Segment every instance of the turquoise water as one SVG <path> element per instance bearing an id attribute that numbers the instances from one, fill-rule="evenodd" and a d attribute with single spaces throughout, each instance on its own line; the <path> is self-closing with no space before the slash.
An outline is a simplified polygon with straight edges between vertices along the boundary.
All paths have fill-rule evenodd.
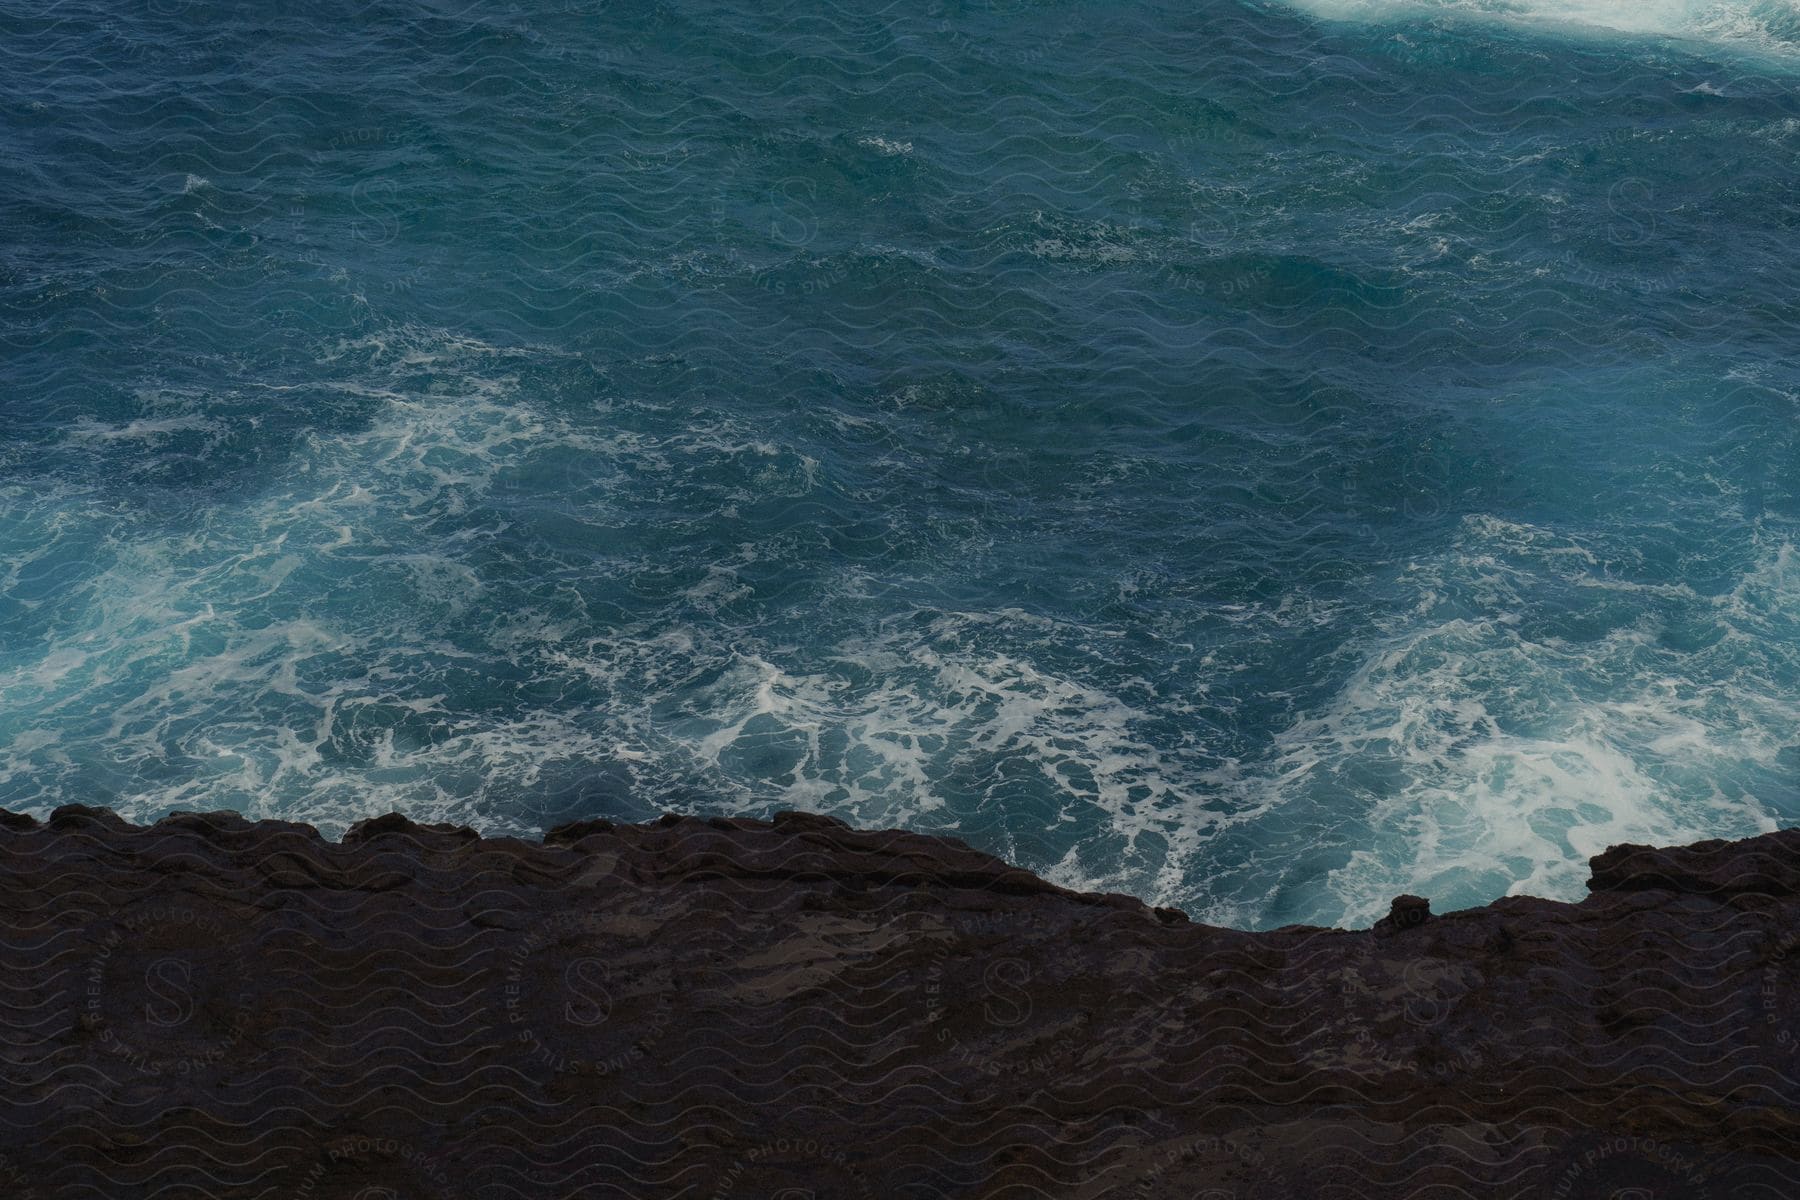
<path id="1" fill-rule="evenodd" d="M 385 810 L 521 833 L 578 817 L 821 809 L 862 825 L 949 832 L 1078 887 L 1129 891 L 1218 923 L 1365 922 L 1405 890 L 1448 910 L 1506 894 L 1581 895 L 1586 857 L 1609 843 L 1748 834 L 1800 820 L 1800 7 L 1791 0 L 982 2 L 927 5 L 501 4 L 111 5 L 0 4 L 0 805 L 41 813 L 62 802 L 108 803 L 135 817 L 221 806 L 343 827 Z"/>

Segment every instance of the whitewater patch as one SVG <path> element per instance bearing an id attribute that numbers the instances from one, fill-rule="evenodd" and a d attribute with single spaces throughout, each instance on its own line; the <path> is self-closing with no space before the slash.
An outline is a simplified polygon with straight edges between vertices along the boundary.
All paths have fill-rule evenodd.
<path id="1" fill-rule="evenodd" d="M 878 136 L 871 135 L 858 138 L 858 144 L 890 156 L 911 154 L 914 145 L 909 141 L 904 142 L 891 140 Z"/>
<path id="2" fill-rule="evenodd" d="M 1565 33 L 1610 34 L 1684 39 L 1785 56 L 1800 55 L 1800 0 L 1289 0 L 1294 6 L 1328 19 L 1364 22 L 1399 23 L 1439 17 L 1467 17 L 1549 28 Z"/>
<path id="3" fill-rule="evenodd" d="M 949 831 L 1081 890 L 1127 890 L 1220 924 L 1366 923 L 1407 890 L 1450 910 L 1509 892 L 1578 897 L 1588 856 L 1617 841 L 1676 843 L 1770 828 L 1800 744 L 1800 569 L 1790 540 L 1769 531 L 1720 591 L 1637 566 L 1618 544 L 1486 516 L 1468 518 L 1448 547 L 1409 563 L 1373 630 L 1354 624 L 1331 689 L 1249 741 L 1225 728 L 1237 667 L 1171 624 L 1168 660 L 1134 651 L 1117 616 L 870 600 L 906 577 L 858 569 L 816 592 L 771 592 L 798 551 L 785 536 L 695 539 L 668 518 L 709 530 L 737 509 L 774 501 L 803 518 L 830 475 L 825 453 L 733 415 L 698 410 L 660 425 L 603 396 L 569 404 L 542 385 L 549 356 L 427 328 L 396 327 L 328 349 L 332 391 L 368 402 L 353 422 L 312 426 L 265 485 L 194 509 L 176 528 L 146 519 L 112 522 L 70 483 L 0 494 L 6 592 L 44 634 L 0 649 L 0 735 L 14 752 L 0 773 L 0 802 L 41 811 L 66 800 L 105 801 L 144 821 L 176 807 L 308 819 L 330 832 L 386 810 L 526 834 L 582 814 L 644 819 L 668 808 L 762 814 L 783 806 L 830 812 L 858 825 Z M 146 455 L 224 425 L 203 398 L 161 396 L 144 414 L 73 423 L 64 436 L 80 447 L 126 443 Z M 1234 643 L 1341 627 L 1343 604 L 1294 591 L 1208 611 Z M 886 403 L 894 412 L 931 404 L 930 390 L 910 384 Z M 1118 600 L 1140 605 L 1152 575 L 1121 578 Z M 657 507 L 698 492 L 694 509 Z"/>
<path id="4" fill-rule="evenodd" d="M 255 815 L 297 815 L 338 831 L 348 821 L 396 808 L 473 818 L 499 787 L 530 783 L 533 764 L 603 749 L 562 729 L 545 732 L 527 713 L 511 724 L 471 718 L 446 698 L 494 669 L 445 635 L 485 599 L 486 583 L 476 568 L 504 523 L 488 496 L 515 479 L 568 474 L 577 457 L 583 486 L 605 486 L 605 465 L 630 451 L 629 439 L 595 433 L 521 398 L 512 369 L 531 357 L 429 329 L 403 328 L 331 351 L 324 362 L 350 362 L 360 377 L 322 386 L 379 403 L 370 421 L 308 431 L 281 475 L 248 496 L 196 508 L 188 526 L 173 532 L 142 516 L 110 516 L 63 482 L 9 492 L 1 502 L 8 599 L 26 613 L 54 583 L 53 640 L 19 641 L 0 652 L 0 734 L 16 755 L 1 780 L 8 805 L 43 808 L 69 800 L 103 801 L 148 819 L 172 808 L 237 808 Z M 172 437 L 220 428 L 214 416 L 186 410 L 120 422 L 76 421 L 65 435 L 71 444 L 128 442 L 151 454 Z"/>
<path id="5" fill-rule="evenodd" d="M 15 751 L 0 801 L 39 811 L 76 797 L 149 821 L 171 809 L 230 808 L 311 821 L 329 833 L 386 810 L 523 834 L 594 809 L 602 785 L 615 806 L 641 794 L 648 815 L 691 796 L 696 807 L 828 807 L 874 824 L 900 824 L 941 807 L 939 764 L 962 753 L 1040 756 L 1047 770 L 1087 753 L 1103 781 L 1131 745 L 1118 731 L 1133 715 L 1112 698 L 999 655 L 938 661 L 929 641 L 894 648 L 905 677 L 874 682 L 849 659 L 881 647 L 846 646 L 843 666 L 797 662 L 791 648 L 737 633 L 735 610 L 780 540 L 739 546 L 677 583 L 667 563 L 607 550 L 637 518 L 621 498 L 704 484 L 719 508 L 807 496 L 819 485 L 820 461 L 738 418 L 701 415 L 653 433 L 620 428 L 590 411 L 540 401 L 523 381 L 545 365 L 537 348 L 503 348 L 445 330 L 402 325 L 332 345 L 320 357 L 341 377 L 315 387 L 370 402 L 363 420 L 307 430 L 282 472 L 262 488 L 197 509 L 178 531 L 142 522 L 107 525 L 99 554 L 74 544 L 97 514 L 64 486 L 6 496 L 5 580 L 22 608 L 39 579 L 58 583 L 57 639 L 0 652 L 0 735 Z M 213 430 L 216 418 L 187 410 L 117 422 L 78 421 L 66 435 L 73 444 L 127 441 L 154 451 L 172 435 Z M 569 559 L 554 589 L 507 569 L 535 519 Z M 628 619 L 631 579 L 667 591 L 671 610 Z M 567 513 L 520 512 L 513 498 L 524 487 L 565 497 Z"/>
<path id="6" fill-rule="evenodd" d="M 1264 794 L 1278 825 L 1325 833 L 1351 847 L 1347 863 L 1329 872 L 1306 917 L 1355 926 L 1380 916 L 1396 893 L 1427 894 L 1441 910 L 1467 906 L 1504 893 L 1579 899 L 1590 856 L 1618 843 L 1674 844 L 1720 836 L 1747 836 L 1776 828 L 1784 759 L 1800 747 L 1800 702 L 1792 693 L 1800 586 L 1793 544 L 1773 538 L 1730 591 L 1706 596 L 1685 586 L 1621 578 L 1594 548 L 1548 530 L 1486 516 L 1469 518 L 1454 546 L 1443 555 L 1413 564 L 1403 583 L 1404 601 L 1333 698 L 1277 736 L 1274 756 L 1241 785 Z"/>
<path id="7" fill-rule="evenodd" d="M 800 663 L 784 648 L 746 644 L 716 630 L 699 628 L 563 643 L 558 627 L 520 628 L 519 649 L 532 645 L 545 673 L 579 673 L 611 695 L 649 697 L 648 709 L 668 714 L 619 733 L 639 747 L 631 772 L 643 782 L 705 779 L 709 806 L 748 814 L 781 806 L 827 811 L 865 827 L 920 826 L 1017 840 L 1032 814 L 1052 827 L 1073 823 L 1093 833 L 1083 853 L 1066 855 L 1053 871 L 1069 885 L 1145 884 L 1144 863 L 1132 849 L 1141 836 L 1156 844 L 1177 824 L 1199 832 L 1206 824 L 1201 779 L 1180 751 L 1158 746 L 1146 728 L 1157 720 L 1155 689 L 1141 680 L 1113 690 L 1033 661 L 1036 649 L 1086 632 L 1019 611 L 912 613 L 877 632 L 840 642 L 821 660 Z M 593 719 L 614 725 L 628 709 L 597 709 Z M 1032 845 L 1026 854 L 1041 863 L 1042 846 Z"/>

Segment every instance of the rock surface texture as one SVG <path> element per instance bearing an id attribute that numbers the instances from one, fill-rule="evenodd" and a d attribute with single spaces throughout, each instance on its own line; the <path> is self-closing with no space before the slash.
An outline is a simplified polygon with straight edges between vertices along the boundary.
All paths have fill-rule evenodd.
<path id="1" fill-rule="evenodd" d="M 99 809 L 62 808 L 48 821 L 0 819 L 4 1087 L 0 1091 L 0 1196 L 284 1200 L 581 1197 L 801 1200 L 1010 1197 L 1126 1198 L 1469 1197 L 1779 1200 L 1800 1195 L 1800 830 L 1678 849 L 1615 848 L 1593 860 L 1592 894 L 1578 905 L 1520 898 L 1444 915 L 1407 896 L 1375 930 L 1240 932 L 1203 926 L 1125 897 L 1074 894 L 946 838 L 856 831 L 817 815 L 564 826 L 539 845 L 383 817 L 331 844 L 306 826 L 184 814 L 141 829 Z"/>

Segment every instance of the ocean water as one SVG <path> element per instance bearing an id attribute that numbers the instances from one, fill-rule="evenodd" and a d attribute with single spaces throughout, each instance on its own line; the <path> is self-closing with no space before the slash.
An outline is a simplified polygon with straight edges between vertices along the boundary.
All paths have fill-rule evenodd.
<path id="1" fill-rule="evenodd" d="M 933 4 L 212 2 L 0 2 L 0 806 L 107 803 L 136 818 L 219 806 L 343 827 L 386 810 L 520 834 L 579 817 L 816 809 L 864 825 L 950 833 L 1077 887 L 1129 891 L 1222 924 L 1365 923 L 1405 890 L 1448 910 L 1511 893 L 1579 897 L 1589 856 L 1610 843 L 1746 835 L 1800 820 L 1800 9 L 1795 0 L 945 0 Z"/>

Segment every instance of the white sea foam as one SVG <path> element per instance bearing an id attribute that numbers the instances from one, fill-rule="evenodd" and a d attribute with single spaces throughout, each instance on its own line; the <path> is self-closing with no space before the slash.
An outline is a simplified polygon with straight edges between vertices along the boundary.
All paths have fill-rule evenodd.
<path id="1" fill-rule="evenodd" d="M 890 140 L 879 136 L 870 135 L 858 138 L 858 144 L 876 150 L 885 155 L 906 155 L 912 152 L 913 146 L 911 142 L 902 142 Z"/>
<path id="2" fill-rule="evenodd" d="M 71 440 L 108 442 L 129 441 L 153 441 L 184 432 L 210 432 L 217 428 L 217 423 L 195 414 L 136 419 L 120 425 L 106 425 L 89 418 L 81 418 L 71 426 L 67 434 Z"/>
<path id="3" fill-rule="evenodd" d="M 397 330 L 339 348 L 346 392 L 371 403 L 366 421 L 314 430 L 266 488 L 169 530 L 150 526 L 91 551 L 61 541 L 83 533 L 81 497 L 6 493 L 9 553 L 0 574 L 16 590 L 82 563 L 80 585 L 61 588 L 56 640 L 0 652 L 6 799 L 36 807 L 100 796 L 138 817 L 222 805 L 313 820 L 329 832 L 388 809 L 519 833 L 567 818 L 570 791 L 601 775 L 643 802 L 753 811 L 787 805 L 835 812 L 862 825 L 961 829 L 1075 887 L 1130 891 L 1231 924 L 1266 919 L 1258 896 L 1215 883 L 1219 835 L 1253 839 L 1261 879 L 1332 837 L 1351 848 L 1347 864 L 1297 883 L 1285 916 L 1318 921 L 1367 921 L 1398 891 L 1422 891 L 1443 907 L 1513 890 L 1579 895 L 1586 857 L 1613 841 L 1676 841 L 1767 827 L 1766 787 L 1782 778 L 1800 730 L 1800 703 L 1782 683 L 1800 669 L 1800 573 L 1792 545 L 1778 539 L 1721 595 L 1610 570 L 1604 552 L 1574 537 L 1492 518 L 1471 518 L 1453 545 L 1404 574 L 1388 621 L 1344 651 L 1353 664 L 1336 693 L 1298 715 L 1263 759 L 1223 764 L 1193 716 L 1233 668 L 1199 655 L 1179 688 L 1119 671 L 1109 643 L 1121 631 L 1012 609 L 908 612 L 802 647 L 776 641 L 734 609 L 777 548 L 747 543 L 669 587 L 681 608 L 627 619 L 560 597 L 540 609 L 482 572 L 483 555 L 507 550 L 499 525 L 509 482 L 567 470 L 578 519 L 600 528 L 629 521 L 628 469 L 663 478 L 735 476 L 720 502 L 811 492 L 823 467 L 764 430 L 709 417 L 654 435 L 576 418 L 518 385 L 510 351 L 420 330 Z M 1581 636 L 1528 626 L 1548 586 L 1570 607 L 1685 613 L 1708 628 L 1700 650 L 1673 648 L 1654 618 Z M 1335 607 L 1296 594 L 1215 614 L 1253 633 L 1339 625 Z M 191 411 L 166 406 L 135 423 L 81 427 L 87 439 L 155 443 L 193 427 Z M 839 597 L 867 597 L 893 580 L 850 575 Z M 614 564 L 596 561 L 567 590 L 573 597 Z"/>
<path id="4" fill-rule="evenodd" d="M 1800 0 L 1290 0 L 1295 6 L 1327 18 L 1360 21 L 1400 22 L 1441 15 L 1467 16 L 1548 27 L 1564 31 L 1682 38 L 1787 54 L 1800 51 Z"/>
<path id="5" fill-rule="evenodd" d="M 543 353 L 410 325 L 339 343 L 325 354 L 339 392 L 369 404 L 368 420 L 308 431 L 280 474 L 240 501 L 202 509 L 180 532 L 119 530 L 100 553 L 73 557 L 64 537 L 85 532 L 80 497 L 6 495 L 7 555 L 0 572 L 8 587 L 81 564 L 80 582 L 63 590 L 56 642 L 0 652 L 0 734 L 16 753 L 3 782 L 15 807 L 102 797 L 132 817 L 151 818 L 170 808 L 232 807 L 311 820 L 333 833 L 360 817 L 393 810 L 521 833 L 563 815 L 535 795 L 621 764 L 647 775 L 647 792 L 701 775 L 732 739 L 734 697 L 723 698 L 709 738 L 650 728 L 644 709 L 732 658 L 722 618 L 708 640 L 680 630 L 627 627 L 582 644 L 586 623 L 508 607 L 473 565 L 482 547 L 495 545 L 504 519 L 470 521 L 498 485 L 565 481 L 583 523 L 619 522 L 609 481 L 627 468 L 659 477 L 689 474 L 729 459 L 751 483 L 724 497 L 729 502 L 800 496 L 816 488 L 822 464 L 750 424 L 725 416 L 694 420 L 657 437 L 618 428 L 534 400 L 517 375 L 545 363 Z M 120 423 L 78 422 L 67 435 L 74 444 L 142 443 L 149 450 L 177 434 L 217 431 L 193 397 L 143 396 L 149 415 Z M 685 591 L 693 610 L 718 614 L 745 593 L 736 573 L 757 561 L 756 547 L 745 547 Z M 479 681 L 521 662 L 553 698 L 537 708 L 506 703 Z M 803 721 L 804 696 L 816 683 L 803 675 L 749 692 L 747 702 Z M 437 681 L 460 672 L 479 698 L 451 697 Z M 792 794 L 830 791 L 833 778 L 800 774 Z M 744 789 L 717 770 L 710 782 L 728 802 Z M 460 621 L 487 627 L 451 638 L 440 631 Z M 584 703 L 561 703 L 556 691 L 583 687 Z"/>
<path id="6" fill-rule="evenodd" d="M 792 803 L 830 793 L 837 807 L 869 822 L 892 822 L 944 807 L 941 778 L 960 759 L 1018 756 L 1069 797 L 1120 814 L 1179 794 L 1182 784 L 1167 775 L 1170 765 L 1135 729 L 1149 713 L 1093 685 L 1048 672 L 1022 658 L 983 647 L 966 633 L 988 623 L 1020 624 L 1033 619 L 1022 613 L 945 613 L 926 628 L 840 645 L 834 669 L 797 673 L 761 653 L 737 651 L 731 664 L 693 703 L 703 715 L 662 731 L 684 745 L 699 766 L 735 775 L 727 759 L 749 743 L 778 739 L 786 742 L 789 768 L 774 781 L 786 789 L 780 800 Z"/>
<path id="7" fill-rule="evenodd" d="M 1780 682 L 1795 666 L 1791 626 L 1800 616 L 1800 580 L 1791 543 L 1775 543 L 1733 591 L 1709 598 L 1678 586 L 1635 584 L 1605 575 L 1589 547 L 1543 530 L 1485 517 L 1470 519 L 1452 551 L 1416 566 L 1407 583 L 1416 600 L 1370 641 L 1366 657 L 1332 700 L 1279 735 L 1274 761 L 1244 784 L 1271 790 L 1274 807 L 1330 819 L 1361 803 L 1365 830 L 1347 865 L 1331 873 L 1327 885 L 1334 902 L 1314 915 L 1355 924 L 1380 916 L 1392 895 L 1409 891 L 1462 905 L 1504 891 L 1577 899 L 1587 878 L 1586 858 L 1619 842 L 1678 843 L 1727 834 L 1745 836 L 1775 827 L 1763 788 L 1779 775 L 1777 757 L 1800 745 L 1800 701 Z M 1579 640 L 1522 627 L 1527 595 L 1548 585 L 1580 591 L 1637 591 L 1682 602 L 1710 622 L 1721 639 L 1706 651 L 1672 649 L 1656 619 Z"/>

